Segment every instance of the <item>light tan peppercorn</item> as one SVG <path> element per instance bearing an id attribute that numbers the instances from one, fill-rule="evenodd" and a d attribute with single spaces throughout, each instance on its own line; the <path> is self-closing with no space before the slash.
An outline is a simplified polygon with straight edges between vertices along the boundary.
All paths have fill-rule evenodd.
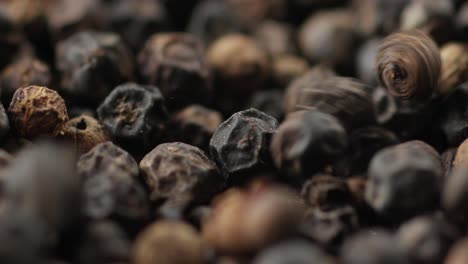
<path id="1" fill-rule="evenodd" d="M 110 140 L 109 134 L 105 128 L 94 118 L 88 115 L 81 115 L 70 120 L 66 123 L 64 131 L 65 135 L 63 136 L 67 139 L 71 140 L 75 145 L 77 152 L 82 154 L 88 152 L 90 149 L 99 144 Z"/>

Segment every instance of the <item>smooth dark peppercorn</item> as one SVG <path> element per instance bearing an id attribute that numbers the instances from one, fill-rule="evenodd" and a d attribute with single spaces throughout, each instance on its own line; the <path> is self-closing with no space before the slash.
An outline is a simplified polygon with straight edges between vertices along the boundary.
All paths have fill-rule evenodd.
<path id="1" fill-rule="evenodd" d="M 165 106 L 164 99 L 158 88 L 151 86 L 144 86 L 132 83 L 127 83 L 118 86 L 110 93 L 97 109 L 98 116 L 100 121 L 103 125 L 111 134 L 114 140 L 128 148 L 132 149 L 139 148 L 150 149 L 158 143 L 163 134 L 168 116 Z"/>
<path id="2" fill-rule="evenodd" d="M 294 183 L 300 183 L 304 181 L 320 170 L 326 165 L 331 163 L 343 153 L 346 147 L 347 141 L 346 132 L 337 119 L 330 115 L 316 111 L 302 111 L 291 114 L 280 126 L 277 132 L 273 136 L 271 146 L 271 153 L 275 164 L 285 175 L 286 179 Z"/>
<path id="3" fill-rule="evenodd" d="M 200 204 L 208 202 L 214 194 L 220 191 L 224 184 L 224 179 L 220 174 L 214 162 L 207 157 L 204 152 L 193 146 L 183 143 L 176 142 L 160 144 L 143 158 L 140 163 L 140 167 L 144 179 L 151 192 L 151 200 L 157 204 L 165 203 L 163 206 L 181 210 L 185 210 L 187 206 Z"/>
<path id="4" fill-rule="evenodd" d="M 149 201 L 146 193 L 138 178 L 139 172 L 138 165 L 134 159 L 124 150 L 110 142 L 106 142 L 97 145 L 88 152 L 81 156 L 77 164 L 78 172 L 83 182 L 83 193 L 84 212 L 89 218 L 97 220 L 111 218 L 118 220 L 137 223 L 146 219 L 149 213 Z"/>
<path id="5" fill-rule="evenodd" d="M 88 152 L 91 149 L 98 144 L 108 141 L 110 141 L 110 136 L 106 129 L 94 118 L 88 115 L 81 115 L 70 120 L 65 124 L 64 133 L 64 138 L 71 141 L 76 147 L 77 152 L 81 154 Z"/>
<path id="6" fill-rule="evenodd" d="M 32 138 L 40 136 L 55 136 L 63 134 L 65 124 L 69 119 L 65 103 L 61 96 L 55 91 L 45 87 L 37 86 L 29 86 L 16 90 L 9 107 L 8 112 L 12 125 L 15 129 L 18 135 L 28 138 Z"/>
<path id="7" fill-rule="evenodd" d="M 131 253 L 131 243 L 124 232 L 116 223 L 109 221 L 97 221 L 89 224 L 84 231 L 77 252 L 78 252 L 76 258 L 79 264 L 111 263 L 130 263 Z"/>
<path id="8" fill-rule="evenodd" d="M 297 264 L 309 264 L 316 263 L 329 264 L 334 263 L 334 259 L 321 250 L 321 249 L 314 244 L 306 240 L 300 239 L 296 239 L 292 240 L 288 240 L 278 243 L 263 250 L 255 257 L 252 263 L 255 264 L 288 264 L 292 263 Z"/>
<path id="9" fill-rule="evenodd" d="M 369 179 L 367 184 L 366 193 L 366 201 L 380 214 L 385 216 L 387 220 L 397 223 L 418 215 L 432 210 L 438 207 L 440 189 L 440 185 L 442 181 L 443 167 L 441 159 L 439 155 L 432 147 L 421 141 L 410 141 L 398 145 L 386 148 L 376 154 L 372 160 L 369 167 L 368 174 Z"/>
<path id="10" fill-rule="evenodd" d="M 61 86 L 64 92 L 76 99 L 81 104 L 86 103 L 95 104 L 100 102 L 115 86 L 131 79 L 133 75 L 133 59 L 131 54 L 122 41 L 119 36 L 113 33 L 90 31 L 84 31 L 75 34 L 57 44 L 56 53 L 56 62 L 58 70 L 61 75 Z"/>
<path id="11" fill-rule="evenodd" d="M 379 229 L 369 229 L 358 233 L 347 240 L 343 246 L 340 253 L 340 263 L 347 264 L 364 264 L 387 263 L 396 263 L 407 264 L 411 263 L 409 259 L 395 237 L 387 232 Z"/>
<path id="12" fill-rule="evenodd" d="M 192 227 L 184 222 L 163 220 L 164 221 L 158 221 L 148 226 L 137 238 L 133 247 L 133 263 L 138 264 L 153 264 L 156 259 L 158 263 L 173 263 L 200 264 L 205 263 L 206 248 L 204 243 L 198 232 Z"/>
<path id="13" fill-rule="evenodd" d="M 52 76 L 48 65 L 33 57 L 26 56 L 26 57 L 21 58 L 6 67 L 0 74 L 0 82 L 2 101 L 8 104 L 16 90 L 22 87 L 33 85 L 49 87 L 52 80 Z"/>
<path id="14" fill-rule="evenodd" d="M 408 254 L 413 262 L 413 263 L 432 264 L 442 263 L 451 245 L 458 237 L 458 232 L 456 228 L 452 226 L 439 216 L 419 216 L 401 225 L 397 233 L 397 238 L 400 244 Z"/>
<path id="15" fill-rule="evenodd" d="M 270 166 L 271 162 L 271 157 L 269 151 L 270 141 L 278 126 L 277 120 L 255 109 L 250 109 L 236 113 L 220 125 L 213 135 L 210 144 L 210 151 L 213 158 L 223 172 L 229 177 L 228 181 L 234 183 L 239 183 L 250 177 L 252 173 Z"/>
<path id="16" fill-rule="evenodd" d="M 138 57 L 139 69 L 145 83 L 158 86 L 164 96 L 169 107 L 177 107 L 184 106 L 191 103 L 207 103 L 211 100 L 212 92 L 211 77 L 207 62 L 205 62 L 204 50 L 203 46 L 197 38 L 189 34 L 175 33 L 162 33 L 156 34 L 149 38 Z"/>
<path id="17" fill-rule="evenodd" d="M 176 113 L 173 114 L 169 121 L 168 136 L 172 141 L 180 141 L 197 147 L 203 150 L 208 150 L 209 142 L 213 134 L 223 120 L 222 115 L 218 112 L 214 110 L 206 108 L 200 105 L 190 105 Z"/>

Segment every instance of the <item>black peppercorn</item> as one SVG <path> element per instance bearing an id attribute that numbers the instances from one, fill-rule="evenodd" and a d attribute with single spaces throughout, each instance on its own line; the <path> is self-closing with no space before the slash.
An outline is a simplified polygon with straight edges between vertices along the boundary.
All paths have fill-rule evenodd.
<path id="1" fill-rule="evenodd" d="M 349 189 L 346 181 L 341 178 L 331 176 L 327 175 L 316 175 L 310 180 L 309 180 L 303 184 L 301 194 L 304 200 L 311 208 L 318 209 L 322 211 L 329 211 L 352 204 L 353 200 L 352 194 Z"/>
<path id="2" fill-rule="evenodd" d="M 246 109 L 253 108 L 263 112 L 273 117 L 278 120 L 281 120 L 283 117 L 282 105 L 283 99 L 283 92 L 280 90 L 264 90 L 262 91 L 257 91 L 250 97 L 245 106 Z"/>
<path id="3" fill-rule="evenodd" d="M 433 210 L 438 206 L 440 190 L 440 185 L 442 181 L 443 167 L 441 159 L 438 153 L 430 146 L 420 141 L 410 141 L 401 144 L 383 149 L 374 156 L 369 166 L 368 175 L 369 179 L 367 184 L 366 193 L 366 201 L 380 214 L 385 216 L 387 220 L 393 223 L 398 223 L 417 215 Z"/>
<path id="4" fill-rule="evenodd" d="M 98 103 L 117 85 L 125 81 L 132 79 L 133 71 L 133 59 L 130 53 L 118 35 L 113 33 L 89 31 L 84 31 L 75 34 L 57 44 L 56 53 L 56 62 L 58 70 L 61 75 L 61 84 L 63 91 L 72 96 L 81 104 L 86 103 L 94 104 Z"/>
<path id="5" fill-rule="evenodd" d="M 183 212 L 188 206 L 206 203 L 211 199 L 213 195 L 220 191 L 224 184 L 224 180 L 220 174 L 214 162 L 209 159 L 204 152 L 193 146 L 183 143 L 176 142 L 160 144 L 143 158 L 140 163 L 140 167 L 145 182 L 149 188 L 151 193 L 151 200 L 157 204 L 164 204 L 165 209 L 169 210 L 172 208 Z"/>
<path id="6" fill-rule="evenodd" d="M 287 117 L 285 121 L 280 126 L 277 132 L 273 136 L 271 146 L 271 153 L 275 164 L 285 175 L 288 180 L 294 183 L 301 183 L 323 168 L 326 165 L 330 164 L 342 154 L 346 148 L 347 140 L 346 132 L 337 119 L 330 115 L 316 111 L 304 111 L 300 112 L 296 112 Z"/>
<path id="7" fill-rule="evenodd" d="M 277 120 L 255 109 L 250 109 L 236 113 L 220 125 L 213 135 L 210 144 L 210 151 L 213 158 L 225 175 L 229 175 L 228 182 L 235 183 L 239 183 L 249 178 L 255 172 L 269 167 L 271 163 L 271 157 L 269 151 L 270 140 L 278 125 Z"/>
<path id="8" fill-rule="evenodd" d="M 165 97 L 169 107 L 177 107 L 184 106 L 191 103 L 208 103 L 212 94 L 211 78 L 207 63 L 205 62 L 203 46 L 197 38 L 189 34 L 175 33 L 161 33 L 156 34 L 149 38 L 138 57 L 139 69 L 143 78 L 146 83 L 158 86 Z"/>
<path id="9" fill-rule="evenodd" d="M 136 162 L 127 152 L 110 142 L 106 142 L 97 145 L 88 152 L 81 156 L 77 164 L 78 172 L 82 179 L 83 183 L 83 200 L 84 212 L 86 216 L 92 219 L 103 219 L 112 218 L 120 221 L 124 223 L 139 223 L 145 220 L 149 213 L 149 201 L 146 193 L 138 178 L 139 172 L 138 166 Z"/>
<path id="10" fill-rule="evenodd" d="M 97 109 L 98 116 L 100 121 L 103 125 L 111 134 L 114 140 L 127 148 L 134 149 L 150 149 L 158 143 L 163 134 L 168 116 L 165 106 L 164 99 L 158 88 L 151 86 L 144 86 L 132 83 L 127 83 L 118 86 L 110 93 Z"/>

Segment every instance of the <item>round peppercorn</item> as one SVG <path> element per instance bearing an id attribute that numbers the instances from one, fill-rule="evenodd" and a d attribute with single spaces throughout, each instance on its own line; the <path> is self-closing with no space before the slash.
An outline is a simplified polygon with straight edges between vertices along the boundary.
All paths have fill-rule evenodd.
<path id="1" fill-rule="evenodd" d="M 103 125 L 111 134 L 115 141 L 129 148 L 133 149 L 137 148 L 150 149 L 161 139 L 166 123 L 168 117 L 163 98 L 158 88 L 151 86 L 144 86 L 132 83 L 127 83 L 118 86 L 111 92 L 97 109 L 99 119 Z"/>
<path id="2" fill-rule="evenodd" d="M 113 33 L 104 32 L 84 31 L 75 34 L 57 44 L 56 53 L 56 63 L 62 79 L 61 84 L 63 91 L 77 99 L 80 103 L 84 102 L 94 104 L 98 103 L 117 85 L 132 78 L 133 72 L 133 59 L 130 52 L 125 46 L 119 36 Z"/>
<path id="3" fill-rule="evenodd" d="M 255 91 L 263 88 L 270 74 L 270 59 L 265 51 L 259 47 L 253 39 L 239 34 L 231 34 L 222 37 L 212 44 L 208 51 L 207 57 L 208 61 L 214 72 L 216 85 L 218 91 L 216 91 L 217 95 L 229 97 L 241 97 L 250 95 Z"/>
<path id="4" fill-rule="evenodd" d="M 78 153 L 85 153 L 87 152 L 96 145 L 110 140 L 110 137 L 108 133 L 100 123 L 94 118 L 88 115 L 81 115 L 70 120 L 65 124 L 64 133 L 64 137 L 72 141 L 76 147 Z"/>
<path id="5" fill-rule="evenodd" d="M 64 101 L 56 91 L 40 86 L 29 86 L 27 87 L 18 89 L 14 94 L 8 110 L 12 125 L 18 134 L 27 138 L 33 138 L 39 136 L 56 136 L 63 133 L 64 126 L 68 119 L 67 109 Z"/>
<path id="6" fill-rule="evenodd" d="M 203 241 L 195 229 L 187 224 L 177 221 L 162 220 L 154 223 L 147 227 L 137 238 L 133 248 L 133 263 L 138 264 L 152 264 L 156 262 L 163 264 L 177 263 L 192 264 L 200 264 L 205 263 L 205 254 L 206 249 Z"/>
<path id="7" fill-rule="evenodd" d="M 346 132 L 337 119 L 330 115 L 316 111 L 302 111 L 291 114 L 279 127 L 277 132 L 273 136 L 270 149 L 276 167 L 280 169 L 288 180 L 294 183 L 301 183 L 323 168 L 325 165 L 329 164 L 339 157 L 345 150 L 347 143 L 347 139 Z"/>
<path id="8" fill-rule="evenodd" d="M 255 109 L 250 109 L 236 113 L 220 125 L 213 135 L 210 144 L 210 151 L 213 158 L 225 174 L 229 176 L 228 181 L 235 183 L 239 183 L 249 177 L 252 177 L 252 173 L 263 169 L 271 164 L 271 157 L 269 151 L 270 140 L 278 126 L 277 120 Z"/>
<path id="9" fill-rule="evenodd" d="M 406 220 L 412 217 L 435 209 L 439 201 L 440 188 L 443 172 L 443 165 L 440 156 L 432 147 L 421 141 L 410 141 L 398 145 L 386 148 L 377 153 L 371 161 L 368 172 L 369 179 L 367 183 L 366 194 L 366 201 L 380 214 L 385 216 L 390 221 L 396 223 Z"/>
<path id="10" fill-rule="evenodd" d="M 81 177 L 83 182 L 83 191 L 84 209 L 85 215 L 92 219 L 105 219 L 111 217 L 117 220 L 127 220 L 127 223 L 131 221 L 138 223 L 146 218 L 149 212 L 148 198 L 146 193 L 138 178 L 139 172 L 138 166 L 136 162 L 127 152 L 110 142 L 106 142 L 97 145 L 88 152 L 80 157 L 77 165 L 78 173 Z"/>
<path id="11" fill-rule="evenodd" d="M 185 206 L 204 203 L 206 202 L 223 187 L 224 181 L 215 164 L 199 149 L 193 146 L 183 143 L 176 142 L 170 143 L 160 144 L 143 158 L 140 163 L 140 167 L 143 177 L 151 192 L 151 200 L 157 203 L 163 202 L 169 207 L 173 206 L 178 207 L 183 210 Z"/>
<path id="12" fill-rule="evenodd" d="M 193 103 L 208 103 L 212 94 L 211 79 L 209 70 L 204 58 L 204 50 L 202 45 L 196 37 L 188 34 L 174 33 L 160 33 L 152 36 L 146 43 L 138 58 L 140 72 L 145 82 L 149 84 L 158 86 L 166 99 L 168 106 L 173 107 L 178 107 Z"/>
<path id="13" fill-rule="evenodd" d="M 341 207 L 352 204 L 353 197 L 351 192 L 345 180 L 341 178 L 335 177 L 328 175 L 316 175 L 310 180 L 304 183 L 302 189 L 301 194 L 304 200 L 310 207 L 319 209 L 323 211 L 329 211 Z"/>

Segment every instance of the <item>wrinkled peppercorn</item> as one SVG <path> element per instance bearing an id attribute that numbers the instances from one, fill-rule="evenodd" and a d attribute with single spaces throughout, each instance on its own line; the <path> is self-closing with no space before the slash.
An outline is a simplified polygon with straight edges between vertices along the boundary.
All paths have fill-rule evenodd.
<path id="1" fill-rule="evenodd" d="M 110 137 L 108 133 L 104 128 L 97 120 L 92 117 L 88 115 L 81 115 L 70 120 L 65 124 L 64 131 L 64 137 L 74 143 L 75 146 L 78 153 L 82 154 L 87 152 L 95 146 L 100 143 L 102 143 L 110 140 Z"/>
<path id="2" fill-rule="evenodd" d="M 211 78 L 207 63 L 205 62 L 203 46 L 197 38 L 189 34 L 175 33 L 163 33 L 153 35 L 146 43 L 144 47 L 138 56 L 139 70 L 145 82 L 157 86 L 161 91 L 164 96 L 169 107 L 177 107 L 184 106 L 191 103 L 208 103 L 212 95 Z"/>
<path id="3" fill-rule="evenodd" d="M 215 164 L 207 157 L 203 151 L 193 146 L 183 143 L 176 142 L 160 144 L 143 158 L 140 163 L 140 168 L 143 174 L 143 177 L 151 192 L 151 200 L 158 204 L 163 203 L 169 210 L 172 206 L 176 209 L 184 210 L 186 206 L 208 202 L 214 194 L 220 191 L 224 184 L 224 180 L 220 174 Z"/>
<path id="4" fill-rule="evenodd" d="M 149 211 L 148 199 L 145 190 L 138 180 L 139 171 L 137 163 L 127 152 L 110 142 L 106 142 L 97 145 L 88 152 L 81 156 L 77 164 L 78 172 L 82 179 L 83 183 L 83 195 L 84 211 L 85 215 L 92 219 L 103 219 L 110 218 L 130 222 L 132 221 L 137 223 L 145 220 L 148 215 Z"/>
<path id="5" fill-rule="evenodd" d="M 22 87 L 26 87 L 31 85 L 44 86 L 48 87 L 51 83 L 52 79 L 51 73 L 48 65 L 44 63 L 39 60 L 32 57 L 23 57 L 11 64 L 6 67 L 0 74 L 0 85 L 2 93 L 2 102 L 9 103 L 12 97 L 16 90 Z"/>
<path id="6" fill-rule="evenodd" d="M 277 132 L 273 136 L 271 146 L 271 153 L 275 164 L 285 175 L 288 180 L 295 183 L 300 183 L 307 179 L 320 170 L 326 165 L 331 163 L 343 153 L 346 147 L 347 141 L 346 132 L 337 119 L 330 115 L 316 111 L 304 111 L 291 114 L 280 126 Z"/>
<path id="7" fill-rule="evenodd" d="M 215 199 L 212 213 L 204 223 L 202 229 L 202 233 L 204 238 L 209 244 L 220 252 L 233 253 L 251 252 L 259 249 L 269 244 L 294 233 L 303 215 L 304 207 L 298 196 L 290 190 L 281 186 L 271 185 L 264 182 L 254 182 L 248 189 L 231 189 L 225 192 Z"/>
<path id="8" fill-rule="evenodd" d="M 133 263 L 138 264 L 151 264 L 156 261 L 163 264 L 175 263 L 198 264 L 205 263 L 205 258 L 206 248 L 201 238 L 195 229 L 183 222 L 162 220 L 154 223 L 149 226 L 138 236 L 133 248 Z"/>
<path id="9" fill-rule="evenodd" d="M 410 141 L 398 145 L 386 148 L 376 154 L 371 161 L 368 172 L 369 179 L 367 184 L 366 193 L 366 201 L 380 214 L 385 215 L 387 220 L 397 223 L 422 213 L 430 211 L 438 206 L 439 195 L 443 172 L 443 166 L 439 155 L 432 147 L 421 141 Z"/>
<path id="10" fill-rule="evenodd" d="M 133 149 L 137 148 L 150 149 L 161 139 L 166 123 L 168 117 L 163 98 L 158 88 L 151 86 L 144 86 L 132 83 L 128 83 L 117 86 L 106 98 L 98 108 L 97 111 L 100 121 L 103 125 L 111 134 L 114 140 L 128 148 Z"/>
<path id="11" fill-rule="evenodd" d="M 341 207 L 352 204 L 352 195 L 345 180 L 340 178 L 327 175 L 316 175 L 310 180 L 304 183 L 302 189 L 301 194 L 304 200 L 310 207 L 324 211 L 330 211 L 335 209 Z"/>
<path id="12" fill-rule="evenodd" d="M 133 72 L 133 59 L 130 53 L 125 46 L 119 36 L 113 33 L 89 31 L 84 31 L 75 34 L 57 44 L 56 53 L 56 63 L 62 79 L 61 84 L 63 91 L 77 99 L 81 103 L 89 103 L 94 104 L 98 103 L 117 85 L 132 78 Z"/>
<path id="13" fill-rule="evenodd" d="M 44 87 L 36 86 L 29 86 L 16 90 L 8 110 L 12 125 L 16 130 L 19 135 L 29 138 L 33 138 L 39 136 L 55 136 L 63 134 L 65 124 L 68 120 L 67 108 L 63 99 L 56 91 Z"/>
<path id="14" fill-rule="evenodd" d="M 208 150 L 209 142 L 213 134 L 223 120 L 221 114 L 215 110 L 209 109 L 199 105 L 190 105 L 176 113 L 173 114 L 169 122 L 168 134 L 171 140 L 183 142 L 195 146 L 204 150 Z"/>
<path id="15" fill-rule="evenodd" d="M 271 157 L 269 151 L 270 140 L 278 126 L 277 120 L 255 109 L 250 109 L 236 113 L 220 125 L 213 135 L 210 144 L 210 149 L 211 155 L 220 168 L 228 177 L 228 182 L 235 183 L 239 183 L 252 176 L 253 173 L 259 170 L 263 170 L 271 164 Z"/>

